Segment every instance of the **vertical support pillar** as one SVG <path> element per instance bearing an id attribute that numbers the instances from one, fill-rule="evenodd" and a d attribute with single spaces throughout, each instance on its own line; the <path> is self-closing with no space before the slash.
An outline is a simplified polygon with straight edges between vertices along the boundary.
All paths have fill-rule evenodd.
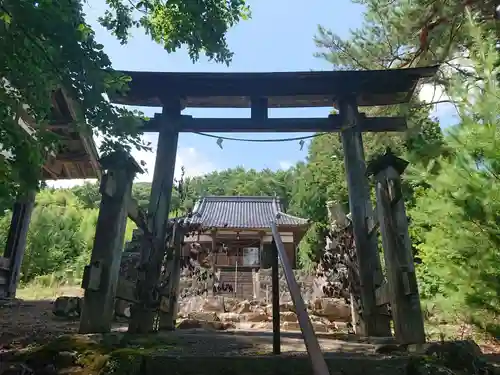
<path id="1" fill-rule="evenodd" d="M 161 300 L 166 302 L 166 306 L 160 310 L 159 330 L 173 330 L 175 327 L 175 322 L 177 317 L 179 289 L 180 285 L 181 267 L 182 239 L 184 235 L 184 229 L 180 223 L 176 223 L 174 227 L 174 232 L 171 241 L 171 245 L 169 250 L 173 252 L 172 253 L 166 266 L 168 275 L 167 276 L 168 281 L 165 289 L 166 293 Z"/>
<path id="2" fill-rule="evenodd" d="M 6 271 L 6 283 L 1 285 L 0 294 L 0 298 L 15 298 L 19 279 L 20 271 L 23 259 L 31 216 L 34 206 L 36 194 L 36 190 L 31 190 L 24 194 L 19 196 L 16 201 L 13 208 L 11 222 L 6 242 L 4 253 L 4 257 L 9 259 L 9 265 Z"/>
<path id="3" fill-rule="evenodd" d="M 90 264 L 85 269 L 81 287 L 85 290 L 79 332 L 84 333 L 106 333 L 110 331 L 113 318 L 116 291 L 117 287 L 127 219 L 128 206 L 131 196 L 132 186 L 136 173 L 143 172 L 138 164 L 127 154 L 123 152 L 115 152 L 101 159 L 100 164 L 107 172 L 102 178 L 100 188 L 102 196 Z"/>
<path id="4" fill-rule="evenodd" d="M 165 244 L 168 228 L 168 218 L 173 185 L 178 139 L 178 131 L 177 126 L 181 116 L 181 105 L 180 100 L 169 100 L 163 102 L 162 124 L 159 133 L 157 151 L 148 212 L 148 225 L 152 231 L 150 241 L 144 241 L 141 246 L 141 252 L 144 262 L 139 273 L 139 282 L 137 288 L 139 303 L 132 306 L 128 332 L 133 333 L 145 333 L 156 331 L 155 322 L 157 307 L 159 303 L 155 292 L 161 271 L 161 267 L 165 252 Z"/>
<path id="5" fill-rule="evenodd" d="M 261 231 L 259 234 L 259 265 L 257 269 L 255 269 L 254 284 L 254 298 L 258 301 L 261 297 L 261 293 L 260 272 L 261 268 L 262 270 L 263 262 L 264 237 L 265 233 L 265 232 Z"/>
<path id="6" fill-rule="evenodd" d="M 216 273 L 217 255 L 216 236 L 216 232 L 214 229 L 211 233 L 211 244 L 212 264 L 212 279 L 211 292 L 212 296 L 216 296 L 216 289 L 215 291 L 216 283 Z"/>
<path id="7" fill-rule="evenodd" d="M 357 330 L 361 335 L 370 336 L 391 336 L 389 316 L 384 312 L 384 308 L 376 306 L 375 290 L 382 282 L 382 273 L 376 236 L 368 234 L 368 218 L 373 214 L 370 199 L 368 180 L 365 175 L 366 169 L 362 139 L 359 127 L 359 115 L 355 98 L 347 98 L 339 101 L 339 113 L 343 120 L 343 128 L 341 132 L 341 136 L 344 152 L 345 166 L 349 196 L 349 203 L 352 219 L 357 258 L 359 264 L 361 305 L 360 324 Z"/>
<path id="8" fill-rule="evenodd" d="M 280 304 L 279 297 L 280 293 L 279 286 L 279 265 L 278 252 L 276 243 L 273 238 L 272 247 L 272 265 L 272 310 L 273 340 L 273 354 L 277 355 L 281 354 L 280 335 Z"/>
<path id="9" fill-rule="evenodd" d="M 408 162 L 396 156 L 389 151 L 368 164 L 368 173 L 375 176 L 376 186 L 377 211 L 384 251 L 384 257 L 387 270 L 389 297 L 394 324 L 395 336 L 397 341 L 403 344 L 417 343 L 425 343 L 425 333 L 411 246 L 408 228 L 408 220 L 406 214 L 404 200 L 402 195 L 400 175 L 404 172 Z"/>

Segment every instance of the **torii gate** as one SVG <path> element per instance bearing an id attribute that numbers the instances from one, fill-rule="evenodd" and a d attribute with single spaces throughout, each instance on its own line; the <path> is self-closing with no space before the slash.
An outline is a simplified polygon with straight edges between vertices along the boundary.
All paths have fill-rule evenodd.
<path id="1" fill-rule="evenodd" d="M 143 132 L 159 132 L 157 153 L 148 214 L 148 226 L 153 234 L 155 249 L 141 249 L 153 252 L 151 259 L 156 259 L 142 276 L 146 285 L 153 287 L 158 280 L 160 271 L 160 261 L 163 259 L 179 132 L 340 132 L 344 150 L 346 171 L 357 256 L 360 272 L 362 313 L 360 319 L 359 333 L 368 336 L 390 336 L 389 320 L 384 306 L 377 302 L 377 289 L 382 283 L 382 274 L 376 239 L 372 234 L 367 219 L 372 217 L 372 212 L 361 133 L 366 132 L 398 132 L 407 129 L 406 119 L 401 117 L 368 117 L 358 112 L 358 106 L 381 106 L 408 103 L 421 78 L 432 77 L 438 69 L 433 67 L 392 70 L 366 71 L 340 71 L 261 73 L 176 73 L 124 71 L 132 80 L 127 96 L 109 93 L 110 99 L 116 104 L 163 107 L 163 111 L 144 123 Z M 268 108 L 316 107 L 331 107 L 335 104 L 339 111 L 338 115 L 330 115 L 326 118 L 268 118 Z M 251 108 L 251 118 L 196 118 L 180 114 L 184 108 Z M 105 306 L 95 294 L 86 292 L 82 322 L 87 321 L 86 326 L 80 331 L 92 331 L 91 316 L 111 316 L 109 301 Z M 152 307 L 136 305 L 129 328 L 133 332 L 148 332 L 152 329 L 155 311 Z M 420 306 L 416 306 L 413 299 L 408 311 L 414 311 L 415 330 L 419 331 L 417 341 L 422 339 L 423 327 Z M 118 260 L 108 250 L 94 248 L 95 253 L 102 252 L 101 259 L 113 259 L 110 269 L 115 271 Z M 116 287 L 116 279 L 109 284 L 107 299 L 114 298 Z M 128 182 L 122 185 L 130 186 L 137 167 L 131 166 Z M 407 293 L 412 296 L 417 292 L 413 289 Z M 90 312 L 90 306 L 98 310 Z M 172 320 L 164 322 L 167 327 Z M 410 279 L 414 281 L 414 272 Z M 116 233 L 121 232 L 117 226 Z"/>

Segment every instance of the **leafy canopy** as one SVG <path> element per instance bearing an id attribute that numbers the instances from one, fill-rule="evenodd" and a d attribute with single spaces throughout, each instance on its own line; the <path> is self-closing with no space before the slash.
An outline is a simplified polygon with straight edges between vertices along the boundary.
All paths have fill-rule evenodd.
<path id="1" fill-rule="evenodd" d="M 111 61 L 95 38 L 94 32 L 85 19 L 81 0 L 54 1 L 50 0 L 7 0 L 0 3 L 0 135 L 2 155 L 0 159 L 0 200 L 8 199 L 21 189 L 37 187 L 40 177 L 40 170 L 50 152 L 57 152 L 60 139 L 47 127 L 53 119 L 51 111 L 53 91 L 61 87 L 71 99 L 78 104 L 76 122 L 84 133 L 103 136 L 101 151 L 105 153 L 117 149 L 144 149 L 148 147 L 141 139 L 136 117 L 137 113 L 111 105 L 102 94 L 108 90 L 126 91 L 130 79 L 113 71 Z M 185 45 L 195 62 L 201 53 L 218 62 L 229 64 L 232 56 L 224 36 L 229 28 L 250 15 L 244 0 L 163 1 L 159 0 L 134 1 L 120 0 L 107 0 L 108 9 L 100 20 L 122 43 L 126 42 L 132 27 L 140 27 L 155 41 L 164 46 L 167 52 L 173 52 Z M 21 121 L 32 127 L 31 135 L 18 125 Z"/>

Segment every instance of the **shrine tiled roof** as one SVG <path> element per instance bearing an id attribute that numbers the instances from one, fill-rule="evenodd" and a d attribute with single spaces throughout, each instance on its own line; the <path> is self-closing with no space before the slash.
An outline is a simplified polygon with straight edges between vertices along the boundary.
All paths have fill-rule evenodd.
<path id="1" fill-rule="evenodd" d="M 194 224 L 199 224 L 204 227 L 225 228 L 236 228 L 240 229 L 249 228 L 269 228 L 271 221 L 276 220 L 278 226 L 303 227 L 309 227 L 309 220 L 287 214 L 283 212 L 283 206 L 278 197 L 254 196 L 207 196 L 200 199 L 195 205 L 190 222 Z"/>

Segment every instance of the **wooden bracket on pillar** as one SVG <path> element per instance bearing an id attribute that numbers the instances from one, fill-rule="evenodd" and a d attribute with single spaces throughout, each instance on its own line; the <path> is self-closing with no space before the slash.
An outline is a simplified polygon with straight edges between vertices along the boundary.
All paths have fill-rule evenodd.
<path id="1" fill-rule="evenodd" d="M 101 181 L 100 191 L 102 195 L 96 229 L 90 265 L 86 267 L 81 287 L 85 289 L 82 313 L 80 321 L 80 333 L 106 333 L 110 331 L 114 312 L 115 299 L 119 276 L 119 271 L 127 219 L 128 205 L 131 198 L 132 184 L 137 173 L 142 173 L 142 169 L 129 154 L 122 152 L 115 152 L 101 158 L 100 163 L 106 172 Z"/>
<path id="2" fill-rule="evenodd" d="M 82 289 L 96 291 L 100 290 L 102 277 L 102 263 L 99 261 L 95 261 L 90 264 L 84 267 L 84 269 L 81 286 L 82 286 Z"/>
<path id="3" fill-rule="evenodd" d="M 401 182 L 400 176 L 405 169 L 408 163 L 388 150 L 385 154 L 370 162 L 366 172 L 375 176 L 378 220 L 380 224 L 385 262 L 387 270 L 387 284 L 389 300 L 393 317 L 396 340 L 403 344 L 415 343 L 416 344 L 425 342 L 425 332 L 413 260 L 412 251 L 408 230 L 408 222 L 406 214 L 404 200 L 402 199 Z"/>
<path id="4" fill-rule="evenodd" d="M 349 203 L 357 256 L 359 267 L 361 289 L 360 293 L 361 301 L 361 311 L 358 331 L 361 335 L 372 336 L 390 336 L 391 334 L 388 316 L 384 311 L 384 307 L 377 307 L 375 292 L 376 286 L 381 284 L 383 279 L 376 236 L 369 235 L 368 219 L 372 214 L 368 181 L 365 175 L 366 169 L 361 131 L 360 130 L 360 118 L 355 97 L 350 98 L 344 98 L 338 102 L 339 114 L 342 120 L 342 127 L 341 136 L 344 152 L 344 157 L 349 197 Z"/>

